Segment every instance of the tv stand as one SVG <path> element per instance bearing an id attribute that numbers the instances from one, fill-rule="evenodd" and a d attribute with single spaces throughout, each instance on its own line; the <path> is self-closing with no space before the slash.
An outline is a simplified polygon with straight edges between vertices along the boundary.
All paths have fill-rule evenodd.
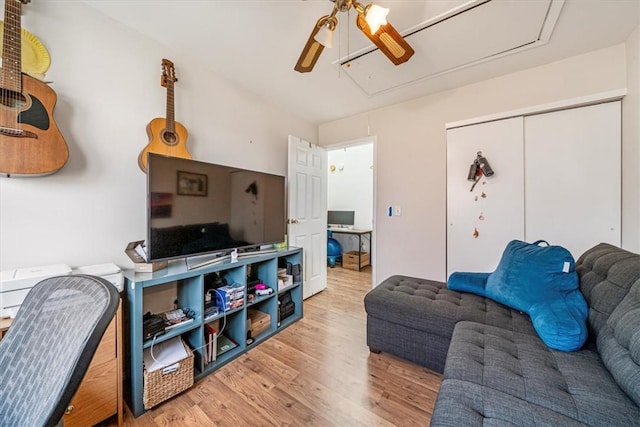
<path id="1" fill-rule="evenodd" d="M 224 261 L 232 260 L 232 256 L 231 253 L 221 252 L 216 253 L 192 256 L 184 258 L 188 270 L 191 270 L 220 263 Z M 238 250 L 237 255 L 238 259 L 248 257 L 271 254 L 278 252 L 279 250 L 269 246 L 263 248 L 256 246 L 257 247 Z"/>
<path id="2" fill-rule="evenodd" d="M 226 260 L 230 260 L 231 256 L 230 254 L 219 253 L 215 254 L 210 254 L 197 256 L 187 257 L 185 259 L 185 263 L 188 270 L 192 270 L 206 266 L 217 264 Z"/>
<path id="3" fill-rule="evenodd" d="M 288 248 L 265 253 L 251 252 L 232 263 L 228 254 L 195 257 L 191 260 L 183 259 L 171 261 L 166 269 L 148 273 L 137 273 L 132 270 L 125 271 L 125 315 L 128 338 L 125 342 L 125 397 L 129 408 L 136 418 L 146 411 L 143 400 L 145 384 L 144 376 L 143 353 L 145 349 L 178 336 L 191 348 L 194 354 L 193 376 L 196 381 L 214 372 L 302 318 L 303 314 L 303 251 L 299 248 Z M 143 333 L 143 314 L 152 306 L 172 305 L 176 297 L 179 308 L 189 308 L 193 313 L 193 320 L 174 327 L 153 339 L 145 340 Z M 214 276 L 224 278 L 228 284 L 244 288 L 244 298 L 242 306 L 212 314 L 205 314 L 205 295 Z M 214 327 L 224 321 L 224 335 L 238 344 L 234 349 L 218 354 L 214 361 L 206 362 L 205 355 L 207 325 Z M 285 263 L 300 265 L 299 279 L 279 289 L 278 274 L 279 265 Z M 270 322 L 265 330 L 247 340 L 252 327 L 249 321 L 255 313 L 254 309 L 270 317 Z M 250 299 L 247 295 L 251 287 L 247 277 L 250 272 L 274 292 L 268 295 L 256 295 Z"/>
<path id="4" fill-rule="evenodd" d="M 262 250 L 249 251 L 243 252 L 239 252 L 238 254 L 238 258 L 243 258 L 253 256 L 263 255 L 270 254 L 278 252 L 278 250 L 276 249 L 264 249 Z"/>

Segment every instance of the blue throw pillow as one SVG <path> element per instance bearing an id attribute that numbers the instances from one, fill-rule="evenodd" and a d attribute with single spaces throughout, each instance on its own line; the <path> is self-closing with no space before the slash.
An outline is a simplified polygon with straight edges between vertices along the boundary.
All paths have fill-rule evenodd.
<path id="1" fill-rule="evenodd" d="M 574 259 L 568 250 L 560 246 L 540 246 L 541 241 L 532 244 L 515 240 L 508 243 L 497 269 L 492 273 L 454 273 L 450 276 L 447 287 L 453 290 L 473 293 L 487 297 L 520 311 L 527 313 L 531 318 L 533 326 L 544 343 L 551 348 L 564 351 L 573 351 L 581 348 L 587 337 L 587 321 L 588 311 L 587 304 L 579 289 Z"/>

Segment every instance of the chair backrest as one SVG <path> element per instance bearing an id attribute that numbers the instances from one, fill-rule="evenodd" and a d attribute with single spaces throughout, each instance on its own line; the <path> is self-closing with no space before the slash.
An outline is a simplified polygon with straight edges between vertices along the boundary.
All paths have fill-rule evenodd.
<path id="1" fill-rule="evenodd" d="M 85 275 L 69 275 L 46 279 L 40 282 L 28 293 L 9 330 L 0 343 L 0 426 L 54 426 L 59 422 L 82 380 L 105 331 L 117 311 L 119 296 L 114 286 L 102 278 Z"/>

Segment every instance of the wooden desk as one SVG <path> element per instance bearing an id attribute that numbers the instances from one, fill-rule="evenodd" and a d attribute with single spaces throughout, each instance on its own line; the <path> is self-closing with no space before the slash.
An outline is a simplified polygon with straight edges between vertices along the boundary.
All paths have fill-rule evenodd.
<path id="1" fill-rule="evenodd" d="M 2 339 L 12 322 L 12 318 L 4 318 L 0 319 L 0 339 Z"/>
<path id="2" fill-rule="evenodd" d="M 63 417 L 65 426 L 85 426 L 94 425 L 115 415 L 118 427 L 123 425 L 122 372 L 122 300 L 120 303 L 116 315 L 107 329 L 95 354 L 82 382 Z M 0 340 L 12 324 L 12 319 L 0 319 Z"/>
<path id="3" fill-rule="evenodd" d="M 363 236 L 368 236 L 369 246 L 369 253 L 371 256 L 372 246 L 372 230 L 368 230 L 352 229 L 340 227 L 331 227 L 327 229 L 334 234 L 343 234 L 354 235 L 358 237 L 358 272 L 364 267 L 370 264 L 370 262 L 363 265 L 362 258 L 362 240 Z"/>

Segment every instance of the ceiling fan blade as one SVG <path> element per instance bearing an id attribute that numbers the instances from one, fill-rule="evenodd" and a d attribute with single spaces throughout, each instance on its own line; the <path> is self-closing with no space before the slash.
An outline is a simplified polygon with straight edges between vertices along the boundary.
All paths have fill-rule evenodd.
<path id="1" fill-rule="evenodd" d="M 320 29 L 320 25 L 316 24 L 313 29 L 294 68 L 298 72 L 302 73 L 311 72 L 325 47 L 322 44 L 315 40 L 316 35 Z M 322 18 L 317 22 L 319 23 L 323 18 Z"/>
<path id="2" fill-rule="evenodd" d="M 364 18 L 364 14 L 358 14 L 356 21 L 358 28 L 385 54 L 395 65 L 399 65 L 409 60 L 415 52 L 414 50 L 390 23 L 381 26 L 375 34 L 371 34 L 369 26 Z"/>

